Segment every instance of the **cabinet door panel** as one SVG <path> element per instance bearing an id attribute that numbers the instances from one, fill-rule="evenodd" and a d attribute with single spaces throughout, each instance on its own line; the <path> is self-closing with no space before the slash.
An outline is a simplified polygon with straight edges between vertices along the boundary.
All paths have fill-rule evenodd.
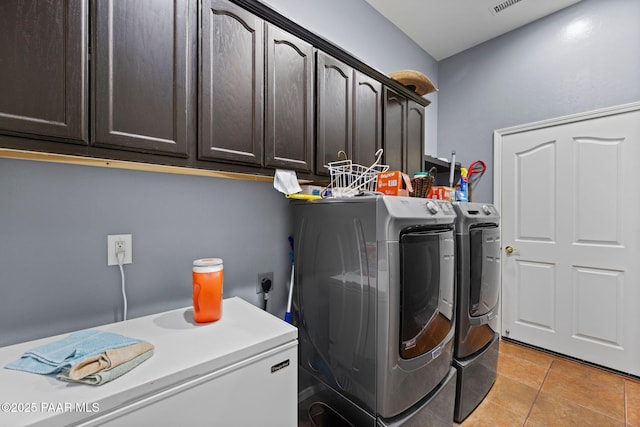
<path id="1" fill-rule="evenodd" d="M 194 69 L 195 54 L 193 47 L 196 5 L 188 0 L 138 0 L 134 2 L 111 1 L 97 1 L 95 21 L 96 35 L 95 62 L 95 109 L 94 113 L 95 131 L 92 144 L 99 146 L 106 146 L 187 157 L 189 143 L 195 134 L 193 98 L 195 85 L 192 74 Z"/>
<path id="2" fill-rule="evenodd" d="M 52 1 L 32 0 L 1 0 L 0 5 L 0 129 L 13 133 L 34 135 L 38 137 L 49 136 L 86 144 L 88 139 L 87 120 L 87 5 L 85 0 Z"/>
<path id="3" fill-rule="evenodd" d="M 354 82 L 354 116 L 353 129 L 354 133 L 353 142 L 353 161 L 359 164 L 368 166 L 374 163 L 376 159 L 375 152 L 382 147 L 382 86 L 380 82 L 356 71 Z"/>
<path id="4" fill-rule="evenodd" d="M 425 127 L 425 112 L 424 107 L 411 100 L 407 101 L 407 126 L 406 163 L 406 171 L 411 177 L 416 172 L 423 170 L 424 145 Z"/>
<path id="5" fill-rule="evenodd" d="M 264 55 L 264 21 L 227 1 L 221 0 L 209 0 L 204 2 L 202 14 L 202 38 L 200 128 L 199 158 L 209 160 L 218 160 L 262 166 L 263 149 Z"/>
<path id="6" fill-rule="evenodd" d="M 406 98 L 396 93 L 390 89 L 384 87 L 385 109 L 384 114 L 385 118 L 384 125 L 384 155 L 385 163 L 389 165 L 391 170 L 403 170 L 404 160 L 404 147 L 406 143 Z"/>
<path id="7" fill-rule="evenodd" d="M 314 106 L 313 97 L 314 75 L 313 46 L 272 25 L 267 25 L 266 58 L 267 79 L 266 88 L 266 107 L 265 167 L 284 167 L 304 172 L 312 172 L 314 125 Z"/>
<path id="8" fill-rule="evenodd" d="M 352 91 L 353 69 L 341 62 L 322 52 L 317 53 L 317 82 L 318 86 L 317 103 L 317 121 L 316 174 L 326 176 L 330 174 L 324 166 L 329 162 L 338 160 L 338 151 L 344 151 L 351 159 L 352 135 Z"/>

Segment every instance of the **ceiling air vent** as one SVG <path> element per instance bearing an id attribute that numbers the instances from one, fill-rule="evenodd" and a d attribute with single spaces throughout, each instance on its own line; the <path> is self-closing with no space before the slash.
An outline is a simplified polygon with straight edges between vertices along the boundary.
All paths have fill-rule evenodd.
<path id="1" fill-rule="evenodd" d="M 496 5 L 489 8 L 492 14 L 495 15 L 503 11 L 509 7 L 523 0 L 506 0 Z"/>

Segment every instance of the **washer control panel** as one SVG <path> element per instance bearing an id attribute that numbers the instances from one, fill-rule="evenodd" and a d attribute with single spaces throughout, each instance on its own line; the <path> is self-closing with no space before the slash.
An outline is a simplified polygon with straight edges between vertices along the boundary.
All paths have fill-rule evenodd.
<path id="1" fill-rule="evenodd" d="M 499 214 L 496 208 L 493 204 L 480 203 L 468 202 L 469 203 L 456 202 L 454 204 L 456 213 L 460 216 L 468 218 L 486 221 L 499 219 Z"/>

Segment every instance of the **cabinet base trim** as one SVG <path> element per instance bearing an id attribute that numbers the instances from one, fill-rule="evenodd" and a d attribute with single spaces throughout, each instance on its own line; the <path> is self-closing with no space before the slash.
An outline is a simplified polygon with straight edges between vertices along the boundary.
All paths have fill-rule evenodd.
<path id="1" fill-rule="evenodd" d="M 273 182 L 273 177 L 269 176 L 247 174 L 243 173 L 219 171 L 166 165 L 161 165 L 145 163 L 95 158 L 91 158 L 87 157 L 21 150 L 0 148 L 0 158 L 8 158 L 70 164 L 142 171 L 202 176 L 219 178 L 234 179 L 265 182 Z"/>

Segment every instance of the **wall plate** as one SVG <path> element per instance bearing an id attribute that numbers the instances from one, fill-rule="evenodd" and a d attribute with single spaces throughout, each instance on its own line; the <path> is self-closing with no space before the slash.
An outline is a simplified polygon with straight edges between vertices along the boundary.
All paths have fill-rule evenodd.
<path id="1" fill-rule="evenodd" d="M 124 257 L 123 264 L 132 264 L 132 234 L 120 234 L 118 235 L 108 235 L 107 254 L 108 255 L 107 264 L 109 266 L 114 265 L 118 265 L 118 260 L 116 254 L 116 247 L 123 244 L 125 252 Z"/>

